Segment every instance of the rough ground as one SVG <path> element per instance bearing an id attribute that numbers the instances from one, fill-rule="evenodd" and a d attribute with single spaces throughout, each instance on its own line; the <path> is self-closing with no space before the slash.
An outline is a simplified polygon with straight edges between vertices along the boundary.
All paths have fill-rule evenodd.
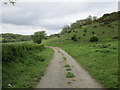
<path id="1" fill-rule="evenodd" d="M 40 81 L 36 87 L 37 88 L 101 88 L 102 86 L 95 81 L 89 74 L 89 73 L 84 70 L 71 56 L 64 51 L 57 47 L 50 47 L 54 49 L 55 53 L 55 54 L 50 64 L 47 69 L 46 73 L 45 74 Z M 68 78 L 66 77 L 66 73 L 69 72 L 69 71 L 65 70 L 68 68 L 63 65 L 67 65 L 65 64 L 69 64 L 71 69 L 73 69 L 70 72 L 74 74 L 76 76 L 73 78 Z M 62 57 L 66 57 L 66 61 L 64 58 Z"/>

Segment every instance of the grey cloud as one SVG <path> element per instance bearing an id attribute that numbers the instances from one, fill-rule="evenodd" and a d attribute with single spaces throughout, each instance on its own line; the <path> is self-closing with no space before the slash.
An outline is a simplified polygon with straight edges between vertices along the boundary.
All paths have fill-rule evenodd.
<path id="1" fill-rule="evenodd" d="M 74 2 L 68 3 L 62 2 L 60 3 L 56 2 L 58 3 L 53 2 L 41 3 L 37 2 L 33 3 L 27 3 L 23 2 L 21 3 L 17 3 L 16 6 L 9 5 L 5 6 L 3 6 L 2 22 L 8 24 L 19 25 L 34 26 L 38 26 L 47 30 L 60 30 L 64 25 L 69 24 L 74 21 L 75 21 L 75 17 L 80 17 L 80 19 L 86 18 L 85 16 L 81 16 L 81 15 L 88 14 L 88 15 L 94 13 L 92 14 L 100 16 L 106 12 L 107 12 L 106 10 L 110 9 L 108 12 L 115 10 L 117 9 L 113 7 L 112 9 L 110 8 L 113 3 L 113 2 L 108 3 L 104 2 L 91 2 L 85 3 L 87 2 L 73 3 Z M 67 17 L 68 19 L 68 21 L 65 19 L 62 18 Z M 74 15 L 73 17 L 69 17 L 69 15 Z M 75 16 L 75 15 L 79 15 L 80 16 Z M 106 8 L 108 9 L 104 10 Z"/>
<path id="2" fill-rule="evenodd" d="M 62 16 L 68 15 L 72 13 L 77 13 L 79 12 L 78 8 L 81 6 L 77 3 L 76 2 L 73 6 L 73 4 L 61 3 L 20 3 L 14 7 L 10 6 L 8 7 L 3 7 L 3 21 L 1 22 L 6 23 L 10 23 L 18 25 L 32 25 L 36 24 L 38 20 L 42 21 L 44 19 L 50 19 L 58 17 L 58 18 L 60 17 L 64 17 Z M 8 9 L 9 8 L 11 9 Z"/>

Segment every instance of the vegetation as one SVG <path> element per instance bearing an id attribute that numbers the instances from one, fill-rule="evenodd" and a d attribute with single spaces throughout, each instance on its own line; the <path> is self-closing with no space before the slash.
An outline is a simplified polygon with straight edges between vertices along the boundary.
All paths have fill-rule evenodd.
<path id="1" fill-rule="evenodd" d="M 32 38 L 35 43 L 40 44 L 41 43 L 43 38 L 45 38 L 45 34 L 46 36 L 45 31 L 37 31 L 39 32 L 35 32 L 33 36 L 32 34 Z"/>
<path id="2" fill-rule="evenodd" d="M 119 75 L 118 68 L 118 40 L 119 36 L 118 35 L 118 23 L 119 17 L 118 19 L 119 12 L 114 12 L 110 14 L 105 14 L 101 17 L 92 21 L 88 22 L 84 20 L 77 20 L 75 23 L 71 24 L 70 28 L 67 30 L 68 31 L 61 35 L 59 32 L 60 37 L 53 37 L 43 42 L 43 44 L 50 46 L 55 46 L 60 47 L 67 52 L 73 57 L 74 57 L 81 66 L 85 69 L 100 83 L 105 87 L 108 88 L 118 88 L 119 86 L 118 79 Z M 78 41 L 74 41 L 73 38 L 74 35 L 77 40 Z M 69 32 L 71 33 L 66 33 L 68 32 Z M 79 23 L 81 22 L 82 24 Z M 90 42 L 91 41 L 93 42 Z"/>
<path id="3" fill-rule="evenodd" d="M 67 58 L 65 57 L 63 57 L 64 61 L 67 61 Z"/>
<path id="4" fill-rule="evenodd" d="M 2 66 L 3 64 L 2 81 L 3 79 L 2 86 L 4 88 L 34 88 L 44 74 L 47 66 L 48 66 L 49 62 L 53 55 L 54 54 L 52 49 L 48 48 L 46 48 L 42 45 L 38 45 L 33 43 L 6 43 L 8 44 L 3 44 L 3 55 L 2 60 L 3 58 Z"/>
<path id="5" fill-rule="evenodd" d="M 73 69 L 69 68 L 67 69 L 65 70 L 67 71 L 71 71 Z"/>
<path id="6" fill-rule="evenodd" d="M 16 42 L 27 41 L 31 41 L 32 40 L 30 35 L 23 35 L 17 34 L 7 33 L 3 33 L 5 34 L 0 34 L 0 36 L 2 39 L 1 38 L 0 42 L 6 43 L 11 42 Z"/>
<path id="7" fill-rule="evenodd" d="M 75 34 L 72 38 L 71 36 L 71 40 L 76 41 L 77 41 L 76 36 Z"/>
<path id="8" fill-rule="evenodd" d="M 95 35 L 90 38 L 90 42 L 97 42 L 98 41 L 98 37 Z"/>
<path id="9" fill-rule="evenodd" d="M 70 67 L 70 65 L 66 64 L 65 67 Z"/>
<path id="10" fill-rule="evenodd" d="M 99 42 L 95 43 L 83 42 L 85 43 L 77 42 L 73 43 L 69 41 L 64 41 L 63 43 L 65 44 L 55 43 L 51 43 L 52 46 L 58 46 L 62 48 L 62 49 L 66 51 L 77 60 L 78 63 L 85 69 L 100 83 L 104 85 L 104 87 L 111 88 L 117 88 L 119 84 L 118 83 L 118 79 L 117 81 L 119 73 L 118 70 L 118 43 L 117 41 L 105 42 Z M 64 66 L 66 67 L 69 65 Z M 49 44 L 50 46 L 50 43 Z"/>
<path id="11" fill-rule="evenodd" d="M 73 73 L 69 72 L 67 72 L 66 77 L 69 78 L 74 78 L 75 76 Z"/>
<path id="12" fill-rule="evenodd" d="M 10 62 L 17 60 L 18 57 L 25 57 L 23 56 L 27 53 L 30 54 L 31 52 L 29 51 L 37 49 L 41 51 L 45 48 L 43 45 L 36 45 L 38 44 L 34 45 L 33 43 L 5 43 L 7 44 L 2 44 L 2 55 L 3 53 L 2 58 L 3 63 Z"/>
<path id="13" fill-rule="evenodd" d="M 52 35 L 45 37 L 45 33 L 44 31 L 36 32 L 32 36 L 33 41 L 38 44 L 30 43 L 4 43 L 2 44 L 3 58 L 2 56 L 3 64 L 3 88 L 17 88 L 21 87 L 26 88 L 33 88 L 44 74 L 45 70 L 51 59 L 53 54 L 53 50 L 49 48 L 45 48 L 41 43 L 44 38 L 48 39 L 43 42 L 43 44 L 50 46 L 58 46 L 67 51 L 70 55 L 76 59 L 78 63 L 92 75 L 99 83 L 103 84 L 104 87 L 111 88 L 118 88 L 119 86 L 118 77 L 119 79 L 118 62 L 118 37 L 119 39 L 118 32 L 118 20 L 120 20 L 119 15 L 120 12 L 114 12 L 110 14 L 104 14 L 102 17 L 98 18 L 90 16 L 87 18 L 82 20 L 78 20 L 70 25 L 71 26 L 68 25 L 64 26 L 61 32 L 57 34 Z M 25 36 L 17 34 L 13 34 L 7 33 L 8 34 L 4 34 L 0 35 L 0 40 L 2 40 L 2 42 L 12 42 L 25 41 L 29 41 L 31 40 L 30 36 Z M 74 78 L 75 76 L 71 72 L 70 65 L 66 64 L 65 66 L 67 71 L 68 71 L 66 75 L 67 78 Z M 67 59 L 63 57 L 65 62 L 66 60 Z"/>

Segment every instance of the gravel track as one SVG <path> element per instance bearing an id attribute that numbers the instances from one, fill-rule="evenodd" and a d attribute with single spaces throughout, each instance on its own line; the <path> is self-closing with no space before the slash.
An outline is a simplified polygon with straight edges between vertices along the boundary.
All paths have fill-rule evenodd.
<path id="1" fill-rule="evenodd" d="M 48 67 L 45 74 L 40 81 L 36 87 L 37 88 L 102 88 L 102 87 L 98 82 L 97 84 L 96 80 L 91 77 L 90 74 L 81 67 L 80 64 L 77 63 L 75 59 L 70 56 L 70 55 L 61 49 L 57 47 L 49 47 L 52 48 L 55 52 L 55 54 Z M 67 78 L 66 75 L 67 72 L 71 72 L 76 77 L 71 78 Z M 67 64 L 70 65 L 71 71 L 68 71 L 65 69 L 69 68 L 64 66 Z"/>

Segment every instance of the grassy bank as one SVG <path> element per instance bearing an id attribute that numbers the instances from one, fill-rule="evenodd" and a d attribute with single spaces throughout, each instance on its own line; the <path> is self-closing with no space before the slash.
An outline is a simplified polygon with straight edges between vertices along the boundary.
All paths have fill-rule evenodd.
<path id="1" fill-rule="evenodd" d="M 100 83 L 105 87 L 108 88 L 117 88 L 118 86 L 118 73 L 119 75 L 118 70 L 118 43 L 117 41 L 105 42 L 92 43 L 86 42 L 79 42 L 65 41 L 61 43 L 55 42 L 54 40 L 54 43 L 50 41 L 51 42 L 47 41 L 49 42 L 45 42 L 44 44 L 54 46 L 58 46 L 62 48 L 62 49 L 66 51 L 77 60 L 78 63 L 85 69 Z"/>
<path id="2" fill-rule="evenodd" d="M 3 82 L 2 84 L 3 88 L 34 88 L 39 81 L 42 76 L 43 76 L 46 69 L 46 68 L 50 62 L 50 60 L 52 57 L 54 53 L 53 49 L 47 48 L 43 47 L 45 46 L 27 43 L 18 44 L 20 43 L 18 43 L 16 44 L 4 44 L 3 47 L 3 63 L 2 61 L 3 69 L 2 67 L 3 71 L 2 76 Z"/>

